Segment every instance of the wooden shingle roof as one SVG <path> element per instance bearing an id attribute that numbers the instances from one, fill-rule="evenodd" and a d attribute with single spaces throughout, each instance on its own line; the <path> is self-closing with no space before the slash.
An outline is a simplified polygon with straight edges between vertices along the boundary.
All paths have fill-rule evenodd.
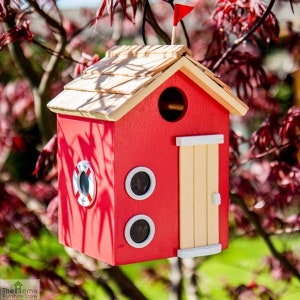
<path id="1" fill-rule="evenodd" d="M 57 113 L 80 116 L 99 119 L 116 121 L 128 112 L 166 80 L 176 72 L 180 70 L 228 110 L 232 114 L 243 115 L 247 112 L 248 108 L 244 103 L 233 94 L 230 88 L 217 78 L 213 73 L 193 59 L 191 51 L 186 46 L 178 45 L 162 45 L 149 46 L 116 46 L 106 52 L 105 57 L 90 67 L 85 70 L 83 74 L 66 85 L 63 91 L 52 100 L 48 104 L 49 109 Z"/>

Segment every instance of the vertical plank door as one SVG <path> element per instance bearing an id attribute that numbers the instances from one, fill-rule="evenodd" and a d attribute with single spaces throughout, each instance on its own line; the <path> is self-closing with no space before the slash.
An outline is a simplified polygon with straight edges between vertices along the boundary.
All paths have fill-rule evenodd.
<path id="1" fill-rule="evenodd" d="M 224 142 L 224 136 L 220 134 L 210 135 L 179 137 L 176 138 L 176 144 L 179 148 L 179 229 L 180 227 L 179 237 L 180 243 L 178 253 L 178 257 L 191 257 L 214 254 L 221 251 L 221 246 L 219 243 L 219 206 L 220 202 L 219 185 L 219 144 Z"/>

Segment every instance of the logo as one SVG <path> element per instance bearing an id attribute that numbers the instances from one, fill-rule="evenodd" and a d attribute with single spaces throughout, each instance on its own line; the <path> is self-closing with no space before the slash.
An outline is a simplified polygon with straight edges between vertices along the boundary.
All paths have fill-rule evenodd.
<path id="1" fill-rule="evenodd" d="M 24 280 L 20 279 L 12 280 L 0 279 L 0 300 L 4 300 L 8 299 L 12 300 L 19 299 L 33 299 L 40 300 L 40 280 L 36 279 L 32 279 Z"/>

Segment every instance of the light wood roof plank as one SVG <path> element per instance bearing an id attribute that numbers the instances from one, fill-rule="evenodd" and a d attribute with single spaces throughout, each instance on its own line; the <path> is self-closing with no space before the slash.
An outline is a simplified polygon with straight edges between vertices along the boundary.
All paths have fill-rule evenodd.
<path id="1" fill-rule="evenodd" d="M 173 58 L 167 57 L 160 55 L 154 56 L 149 56 L 145 58 L 141 57 L 127 58 L 123 59 L 119 57 L 112 57 L 101 60 L 92 66 L 87 69 L 85 73 L 90 73 L 99 75 L 104 74 L 118 76 L 123 76 L 140 77 L 151 76 L 164 69 L 173 63 L 180 58 Z"/>
<path id="2" fill-rule="evenodd" d="M 185 52 L 186 53 L 192 54 L 190 49 L 185 46 L 181 45 L 153 45 L 139 46 L 136 45 L 132 46 L 115 46 L 106 52 L 106 57 L 121 56 L 125 57 L 134 56 L 141 56 L 145 57 L 148 55 L 164 54 L 165 56 L 178 57 L 182 56 Z"/>
<path id="3" fill-rule="evenodd" d="M 76 79 L 65 86 L 65 89 L 75 90 L 80 91 L 84 91 L 99 92 L 115 94 L 132 94 L 143 85 L 153 80 L 153 77 L 147 76 L 149 77 L 137 77 L 121 76 L 101 75 L 101 76 L 94 74 L 84 74 L 84 75 Z"/>
<path id="4" fill-rule="evenodd" d="M 130 95 L 103 94 L 96 92 L 90 92 L 82 91 L 78 96 L 78 91 L 74 90 L 64 90 L 54 98 L 51 102 L 51 110 L 57 113 L 61 113 L 66 112 L 70 115 L 84 116 L 89 117 L 104 119 L 111 119 L 107 116 L 113 111 L 117 109 L 129 99 Z"/>

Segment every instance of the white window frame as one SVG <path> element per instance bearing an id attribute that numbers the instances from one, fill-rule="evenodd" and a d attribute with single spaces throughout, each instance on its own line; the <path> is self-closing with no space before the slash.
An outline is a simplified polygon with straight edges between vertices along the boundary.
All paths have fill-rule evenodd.
<path id="1" fill-rule="evenodd" d="M 154 174 L 149 168 L 142 166 L 138 167 L 136 167 L 129 172 L 126 177 L 125 182 L 125 188 L 128 195 L 132 198 L 136 200 L 143 200 L 148 198 L 154 191 L 156 184 L 156 179 Z M 139 172 L 144 172 L 149 176 L 150 180 L 150 186 L 146 193 L 142 194 L 143 195 L 138 195 L 133 192 L 131 188 L 131 181 L 134 175 Z"/>
<path id="2" fill-rule="evenodd" d="M 155 234 L 155 225 L 152 219 L 148 216 L 143 214 L 139 214 L 132 217 L 127 223 L 125 227 L 124 235 L 126 240 L 129 245 L 135 248 L 143 248 L 150 244 L 150 243 L 153 239 Z M 149 225 L 150 231 L 148 236 L 144 241 L 140 243 L 136 243 L 136 242 L 132 240 L 130 233 L 131 228 L 134 223 L 139 220 L 145 220 Z"/>

